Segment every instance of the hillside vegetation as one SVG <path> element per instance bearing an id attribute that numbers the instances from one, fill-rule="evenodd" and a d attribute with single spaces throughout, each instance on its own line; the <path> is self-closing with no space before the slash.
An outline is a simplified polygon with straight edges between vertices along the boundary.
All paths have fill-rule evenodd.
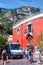
<path id="1" fill-rule="evenodd" d="M 23 6 L 23 7 L 15 9 L 10 9 L 0 8 L 0 34 L 3 35 L 7 35 L 12 34 L 12 28 L 13 24 L 14 24 L 24 18 L 28 16 L 31 16 L 31 14 L 35 14 L 41 11 L 37 8 L 35 8 L 27 6 Z"/>

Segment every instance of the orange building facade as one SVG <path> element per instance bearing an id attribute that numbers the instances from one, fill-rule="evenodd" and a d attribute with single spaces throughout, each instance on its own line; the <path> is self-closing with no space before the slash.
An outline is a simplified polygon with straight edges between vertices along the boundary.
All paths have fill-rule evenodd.
<path id="1" fill-rule="evenodd" d="M 13 32 L 12 37 L 13 35 L 13 42 L 17 42 L 17 40 L 20 44 L 20 47 L 25 49 L 27 45 L 32 44 L 30 45 L 36 46 L 36 43 L 34 37 L 33 39 L 34 35 L 39 35 L 42 30 L 43 32 L 43 13 L 40 14 L 36 15 L 32 17 L 28 18 L 23 21 L 20 22 L 13 26 Z"/>

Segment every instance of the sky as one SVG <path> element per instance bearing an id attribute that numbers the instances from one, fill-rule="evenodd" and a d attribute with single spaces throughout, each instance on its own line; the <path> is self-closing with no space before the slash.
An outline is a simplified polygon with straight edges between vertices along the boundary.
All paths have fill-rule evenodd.
<path id="1" fill-rule="evenodd" d="M 22 6 L 26 6 L 35 7 L 40 9 L 40 12 L 43 12 L 43 0 L 0 0 L 0 8 L 9 8 L 7 9 L 12 8 L 12 9 L 15 8 L 13 9 L 18 8 Z"/>

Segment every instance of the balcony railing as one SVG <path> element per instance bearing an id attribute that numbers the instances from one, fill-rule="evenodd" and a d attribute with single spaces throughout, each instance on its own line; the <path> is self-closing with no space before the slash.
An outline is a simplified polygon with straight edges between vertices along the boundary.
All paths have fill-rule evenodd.
<path id="1" fill-rule="evenodd" d="M 27 32 L 26 34 L 25 32 L 25 37 L 28 38 L 29 37 L 33 38 L 33 32 Z"/>

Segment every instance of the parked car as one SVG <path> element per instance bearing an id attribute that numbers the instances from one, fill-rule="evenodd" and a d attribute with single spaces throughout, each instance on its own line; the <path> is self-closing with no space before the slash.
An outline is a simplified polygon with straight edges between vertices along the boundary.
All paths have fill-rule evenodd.
<path id="1" fill-rule="evenodd" d="M 20 48 L 20 44 L 9 44 L 10 51 L 8 53 L 8 57 L 13 58 L 22 58 L 24 55 L 24 50 Z"/>

